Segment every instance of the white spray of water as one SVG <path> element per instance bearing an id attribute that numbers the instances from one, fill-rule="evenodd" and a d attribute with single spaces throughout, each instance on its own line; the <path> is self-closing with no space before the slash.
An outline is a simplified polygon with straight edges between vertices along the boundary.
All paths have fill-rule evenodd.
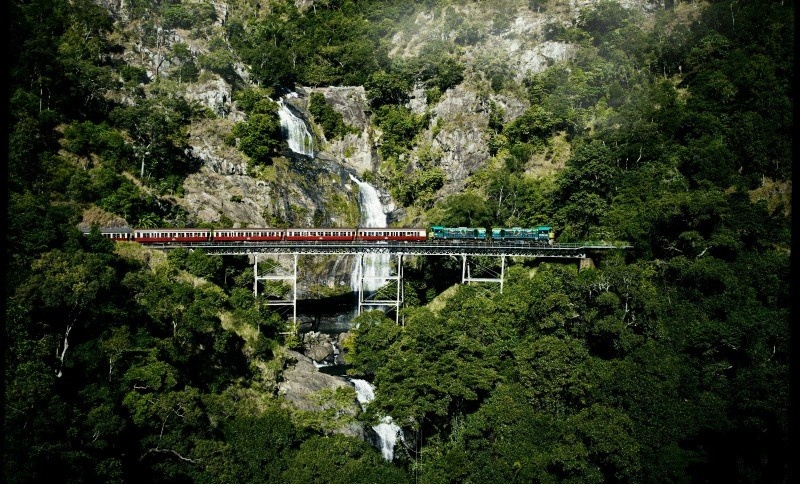
<path id="1" fill-rule="evenodd" d="M 390 416 L 385 416 L 380 424 L 372 427 L 378 437 L 381 450 L 383 457 L 388 461 L 393 461 L 394 449 L 398 436 L 402 439 L 402 435 L 400 427 L 394 424 Z M 375 398 L 374 391 L 370 383 L 364 380 L 358 379 L 350 379 L 354 385 L 356 390 L 358 401 L 364 409 L 367 404 Z"/>
<path id="2" fill-rule="evenodd" d="M 371 184 L 359 180 L 351 174 L 350 178 L 359 186 L 359 201 L 362 217 L 361 226 L 368 228 L 387 228 L 387 220 L 377 191 Z M 385 254 L 363 254 L 364 290 L 372 292 L 376 291 L 385 284 L 387 278 L 390 274 L 390 254 Z M 351 283 L 351 288 L 357 292 L 360 284 L 357 262 L 352 272 Z"/>
<path id="3" fill-rule="evenodd" d="M 278 113 L 282 130 L 287 139 L 290 148 L 293 152 L 314 158 L 313 138 L 304 121 L 293 113 L 286 103 L 283 98 L 278 101 L 279 107 Z M 290 93 L 285 98 L 297 97 L 297 93 Z"/>

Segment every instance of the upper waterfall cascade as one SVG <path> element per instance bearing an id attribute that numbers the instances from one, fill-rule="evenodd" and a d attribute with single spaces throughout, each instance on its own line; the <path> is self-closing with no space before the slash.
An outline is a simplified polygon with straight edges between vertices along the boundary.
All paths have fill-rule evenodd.
<path id="1" fill-rule="evenodd" d="M 310 157 L 314 157 L 314 148 L 313 137 L 303 119 L 295 115 L 283 98 L 288 98 L 297 97 L 297 93 L 291 93 L 278 101 L 279 107 L 278 113 L 283 134 L 286 138 L 290 148 L 293 152 Z"/>

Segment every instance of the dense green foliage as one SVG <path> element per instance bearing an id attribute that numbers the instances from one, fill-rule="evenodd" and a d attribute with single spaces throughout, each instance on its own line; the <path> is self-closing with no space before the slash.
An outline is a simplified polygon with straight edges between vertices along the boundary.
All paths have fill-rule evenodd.
<path id="1" fill-rule="evenodd" d="M 650 20 L 609 0 L 582 11 L 574 24 L 548 24 L 543 39 L 573 43 L 575 55 L 519 82 L 497 66 L 485 74 L 493 93 L 522 92 L 528 105 L 519 117 L 505 121 L 499 105 L 486 102 L 491 157 L 456 195 L 438 196 L 446 178 L 436 150 L 420 138 L 433 114 L 417 115 L 406 106 L 412 87 L 423 87 L 430 106 L 468 76 L 464 50 L 514 21 L 504 8 L 485 31 L 452 14 L 454 1 L 325 0 L 301 11 L 290 1 L 277 1 L 248 22 L 234 16 L 215 32 L 216 11 L 210 2 L 126 2 L 145 45 L 158 47 L 168 29 L 183 29 L 208 41 L 208 52 L 195 60 L 186 45 L 173 49 L 169 70 L 151 73 L 124 60 L 116 19 L 90 0 L 13 0 L 11 5 L 5 294 L 4 416 L 5 482 L 41 482 L 56 474 L 71 482 L 790 482 L 789 344 L 793 73 L 793 2 L 715 0 L 701 7 L 697 19 L 684 18 L 671 0 Z M 402 327 L 379 311 L 362 313 L 348 343 L 349 373 L 373 382 L 378 396 L 359 418 L 373 423 L 390 414 L 405 432 L 391 463 L 364 441 L 324 431 L 325 424 L 300 417 L 275 398 L 285 321 L 252 293 L 253 270 L 246 261 L 183 250 L 162 254 L 75 229 L 86 209 L 101 209 L 139 227 L 198 224 L 173 204 L 185 177 L 199 168 L 186 143 L 190 123 L 210 114 L 184 98 L 174 86 L 201 78 L 206 71 L 229 81 L 247 117 L 232 129 L 239 148 L 257 164 L 268 164 L 281 145 L 272 88 L 342 84 L 365 86 L 382 167 L 373 176 L 386 184 L 396 201 L 432 222 L 458 226 L 553 225 L 561 240 L 627 240 L 632 250 L 597 255 L 597 267 L 580 269 L 557 261 L 514 262 L 507 269 L 503 291 L 460 285 L 460 260 L 427 258 L 408 269 Z M 388 57 L 392 30 L 424 8 L 448 12 L 453 37 L 433 40 L 403 60 Z M 309 108 L 329 139 L 343 135 L 347 127 L 317 95 Z M 531 165 L 550 156 L 568 144 L 564 167 L 547 176 L 530 177 Z M 238 55 L 262 87 L 242 86 L 232 65 Z M 550 11 L 556 2 L 523 2 L 530 11 Z"/>
<path id="2" fill-rule="evenodd" d="M 337 111 L 326 101 L 325 96 L 321 93 L 312 93 L 309 100 L 309 111 L 312 115 L 316 123 L 321 126 L 325 135 L 328 140 L 332 140 L 343 137 L 350 132 L 354 131 L 353 128 L 347 126 L 344 121 L 342 114 Z"/>

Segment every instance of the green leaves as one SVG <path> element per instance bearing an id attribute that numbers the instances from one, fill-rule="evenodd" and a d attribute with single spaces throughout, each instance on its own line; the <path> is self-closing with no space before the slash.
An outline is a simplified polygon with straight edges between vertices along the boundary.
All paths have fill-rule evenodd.
<path id="1" fill-rule="evenodd" d="M 456 227 L 485 227 L 490 225 L 490 218 L 489 210 L 483 197 L 473 192 L 466 192 L 458 194 L 451 195 L 442 202 L 438 208 L 442 211 L 442 217 L 435 221 L 443 226 Z"/>
<path id="2" fill-rule="evenodd" d="M 133 141 L 132 146 L 135 158 L 131 161 L 136 165 L 140 165 L 139 175 L 143 180 L 151 178 L 158 180 L 166 179 L 173 175 L 184 176 L 195 169 L 194 161 L 187 158 L 188 146 L 185 135 L 192 113 L 190 106 L 183 97 L 173 97 L 162 92 L 162 95 L 142 100 L 135 105 L 115 108 L 110 114 L 110 118 L 117 126 L 126 131 Z"/>
<path id="3" fill-rule="evenodd" d="M 239 149 L 248 156 L 254 163 L 264 165 L 271 164 L 271 157 L 275 155 L 281 145 L 281 133 L 280 120 L 275 112 L 267 114 L 253 114 L 248 116 L 247 120 L 236 124 L 233 129 L 233 134 L 239 138 Z"/>
<path id="4" fill-rule="evenodd" d="M 351 5 L 333 5 L 329 9 L 318 8 L 302 13 L 292 5 L 284 4 L 273 8 L 270 13 L 247 27 L 233 24 L 229 27 L 232 31 L 232 43 L 245 62 L 252 66 L 254 74 L 267 86 L 292 86 L 297 82 L 304 85 L 364 85 L 371 72 L 388 66 L 388 56 L 386 46 L 378 41 L 376 36 L 372 35 L 373 26 L 368 23 L 362 13 Z"/>
<path id="5" fill-rule="evenodd" d="M 329 437 L 312 437 L 305 441 L 289 456 L 287 470 L 283 473 L 281 481 L 292 484 L 354 483 L 408 483 L 408 476 L 400 469 L 385 461 L 378 451 L 367 443 L 352 437 L 334 435 Z"/>
<path id="6" fill-rule="evenodd" d="M 398 73 L 388 73 L 384 71 L 378 71 L 371 74 L 364 85 L 368 100 L 373 108 L 378 108 L 384 105 L 390 104 L 401 105 L 407 101 L 412 84 L 406 77 Z"/>
<path id="7" fill-rule="evenodd" d="M 342 114 L 337 111 L 327 103 L 324 94 L 317 92 L 311 94 L 309 101 L 309 111 L 313 116 L 316 123 L 322 126 L 324 132 L 326 137 L 329 141 L 340 138 L 353 131 L 358 131 L 344 123 Z"/>
<path id="8" fill-rule="evenodd" d="M 354 321 L 355 327 L 352 332 L 351 339 L 348 343 L 348 350 L 345 355 L 346 361 L 352 368 L 351 373 L 362 376 L 371 380 L 390 354 L 390 348 L 401 336 L 402 330 L 394 321 L 389 319 L 381 311 L 368 311 L 358 316 Z"/>
<path id="9" fill-rule="evenodd" d="M 588 364 L 589 352 L 582 342 L 571 338 L 562 339 L 549 336 L 545 336 L 534 340 L 528 340 L 519 344 L 515 350 L 515 358 L 519 382 L 528 389 L 527 398 L 528 402 L 540 411 L 560 415 L 574 411 L 586 405 L 591 391 L 592 371 Z"/>
<path id="10" fill-rule="evenodd" d="M 383 364 L 374 371 L 378 395 L 373 405 L 404 425 L 416 427 L 424 420 L 430 421 L 436 426 L 446 426 L 449 415 L 462 413 L 477 404 L 499 379 L 497 369 L 485 346 L 467 335 L 466 325 L 452 325 L 423 308 L 408 313 L 401 337 L 397 339 L 384 351 L 376 354 L 376 360 L 360 358 L 359 363 L 383 360 Z M 360 347 L 360 339 L 357 334 L 353 342 L 355 347 Z"/>

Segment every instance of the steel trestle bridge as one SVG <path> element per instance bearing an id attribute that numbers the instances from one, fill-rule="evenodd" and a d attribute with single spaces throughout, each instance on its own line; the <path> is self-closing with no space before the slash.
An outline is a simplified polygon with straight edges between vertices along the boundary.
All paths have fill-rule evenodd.
<path id="1" fill-rule="evenodd" d="M 368 306 L 394 308 L 398 325 L 400 309 L 404 301 L 403 286 L 403 257 L 408 256 L 443 256 L 460 257 L 462 261 L 462 284 L 477 282 L 499 283 L 502 293 L 507 257 L 551 258 L 574 259 L 580 261 L 580 267 L 591 267 L 591 254 L 614 249 L 630 249 L 629 245 L 621 243 L 599 242 L 558 243 L 553 245 L 499 241 L 446 240 L 419 242 L 375 241 L 366 242 L 360 241 L 337 242 L 321 241 L 229 242 L 162 243 L 149 243 L 148 247 L 159 250 L 169 250 L 181 248 L 192 250 L 200 249 L 209 255 L 252 256 L 254 267 L 254 295 L 258 296 L 259 281 L 287 281 L 291 287 L 291 296 L 280 299 L 268 299 L 271 306 L 292 306 L 292 323 L 297 330 L 297 304 L 298 256 L 303 255 L 353 255 L 357 257 L 358 289 L 358 315 Z M 387 254 L 393 256 L 393 274 L 374 278 L 397 285 L 392 299 L 378 299 L 363 288 L 372 276 L 365 275 L 365 256 Z M 499 272 L 492 277 L 472 277 L 469 257 L 496 257 L 500 259 Z M 271 272 L 259 274 L 259 255 L 291 254 L 291 269 L 278 266 Z"/>
<path id="2" fill-rule="evenodd" d="M 215 255 L 285 254 L 322 255 L 392 254 L 419 255 L 516 256 L 527 257 L 539 257 L 586 258 L 590 252 L 617 249 L 629 249 L 629 245 L 619 243 L 595 242 L 560 243 L 552 245 L 526 243 L 447 240 L 422 242 L 372 241 L 368 242 L 292 241 L 258 242 L 206 242 L 184 243 L 150 243 L 146 246 L 156 249 L 167 250 L 178 248 L 202 249 L 205 253 Z"/>

